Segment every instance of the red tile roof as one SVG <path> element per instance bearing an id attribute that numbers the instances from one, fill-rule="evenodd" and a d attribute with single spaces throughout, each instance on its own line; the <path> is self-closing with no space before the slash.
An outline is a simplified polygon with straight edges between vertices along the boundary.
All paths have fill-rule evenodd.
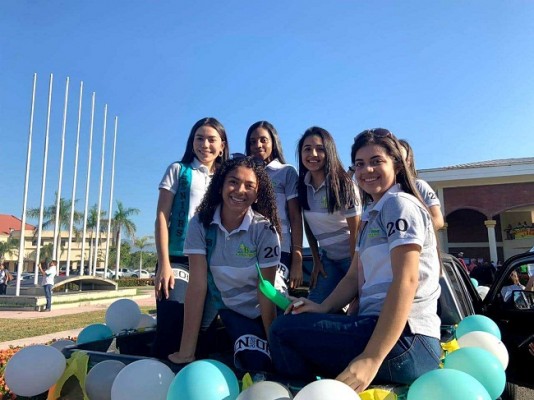
<path id="1" fill-rule="evenodd" d="M 19 231 L 21 228 L 22 221 L 18 218 L 12 215 L 0 214 L 0 234 L 10 235 L 11 230 Z M 30 224 L 26 223 L 26 230 L 34 230 L 36 227 Z"/>

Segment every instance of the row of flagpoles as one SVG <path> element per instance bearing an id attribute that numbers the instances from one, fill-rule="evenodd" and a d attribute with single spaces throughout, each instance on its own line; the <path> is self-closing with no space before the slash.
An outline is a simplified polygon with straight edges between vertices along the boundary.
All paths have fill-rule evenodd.
<path id="1" fill-rule="evenodd" d="M 20 295 L 21 274 L 23 270 L 28 190 L 30 173 L 33 130 L 37 82 L 37 73 L 33 77 L 33 86 L 31 100 L 30 117 L 23 202 L 20 243 L 18 257 L 16 291 L 16 296 Z M 34 284 L 38 283 L 38 265 L 40 261 L 42 231 L 46 185 L 51 112 L 53 84 L 53 74 L 50 74 L 45 134 L 43 166 L 42 174 L 37 243 L 35 266 Z M 74 165 L 73 184 L 72 189 L 66 274 L 69 275 L 71 260 L 75 207 L 80 136 L 82 115 L 83 80 L 80 84 Z M 55 257 L 61 238 L 58 240 L 61 192 L 63 173 L 63 162 L 65 150 L 65 140 L 67 124 L 69 89 L 70 80 L 67 76 L 66 81 L 62 124 L 59 179 L 56 200 L 53 245 L 53 253 Z M 89 133 L 88 163 L 86 181 L 82 244 L 80 266 L 80 274 L 84 275 L 85 256 L 87 232 L 88 206 L 90 187 L 95 108 L 95 91 L 91 97 L 91 111 Z M 101 163 L 97 213 L 96 242 L 90 258 L 89 274 L 95 274 L 98 260 L 99 241 L 102 206 L 102 199 L 104 172 L 107 120 L 108 108 L 106 103 L 104 110 L 102 137 Z M 105 277 L 107 274 L 111 229 L 112 204 L 113 200 L 116 147 L 119 117 L 115 116 L 114 123 L 114 134 L 112 156 L 111 179 L 109 201 L 107 234 L 105 258 Z"/>

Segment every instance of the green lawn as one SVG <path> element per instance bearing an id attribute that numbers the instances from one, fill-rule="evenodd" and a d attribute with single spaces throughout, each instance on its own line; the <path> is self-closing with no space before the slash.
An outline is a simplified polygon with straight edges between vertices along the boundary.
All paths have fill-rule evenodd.
<path id="1" fill-rule="evenodd" d="M 30 337 L 43 335 L 80 328 L 83 328 L 88 325 L 95 323 L 104 323 L 106 310 L 96 311 L 53 317 L 29 319 L 27 320 L 15 319 L 0 319 L 1 326 L 0 333 L 0 342 L 10 341 Z M 154 307 L 141 307 L 142 313 L 155 313 Z"/>

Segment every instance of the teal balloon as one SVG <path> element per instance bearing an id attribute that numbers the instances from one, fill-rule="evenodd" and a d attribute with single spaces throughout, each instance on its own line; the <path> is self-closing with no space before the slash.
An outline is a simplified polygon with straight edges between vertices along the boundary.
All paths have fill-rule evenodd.
<path id="1" fill-rule="evenodd" d="M 103 324 L 91 324 L 84 328 L 79 334 L 77 340 L 77 344 L 81 344 L 88 343 L 110 338 L 113 336 L 111 329 L 107 326 Z"/>
<path id="2" fill-rule="evenodd" d="M 490 400 L 490 396 L 481 383 L 467 373 L 458 370 L 450 369 L 438 369 L 426 373 L 421 376 L 412 383 L 408 391 L 407 400 Z"/>
<path id="3" fill-rule="evenodd" d="M 491 334 L 501 340 L 501 333 L 499 328 L 495 322 L 489 318 L 485 316 L 481 315 L 472 315 L 463 319 L 458 325 L 456 332 L 456 338 L 460 337 L 467 333 L 475 331 L 483 331 Z"/>
<path id="4" fill-rule="evenodd" d="M 239 394 L 239 385 L 237 377 L 229 367 L 219 361 L 213 360 L 198 360 L 186 366 L 180 370 L 170 385 L 167 395 L 167 400 L 235 400 Z"/>
<path id="5" fill-rule="evenodd" d="M 470 278 L 471 281 L 474 287 L 477 288 L 479 285 L 478 281 L 474 278 Z"/>
<path id="6" fill-rule="evenodd" d="M 486 350 L 478 347 L 465 347 L 457 350 L 447 355 L 444 360 L 444 368 L 462 371 L 470 375 L 479 381 L 487 391 L 491 399 L 496 399 L 501 395 L 504 390 L 506 382 L 506 377 L 504 369 L 501 362 L 493 354 Z"/>

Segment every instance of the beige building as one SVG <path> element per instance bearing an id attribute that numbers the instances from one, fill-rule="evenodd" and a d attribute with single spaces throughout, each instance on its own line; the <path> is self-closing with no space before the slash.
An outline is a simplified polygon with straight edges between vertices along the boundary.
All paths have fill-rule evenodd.
<path id="1" fill-rule="evenodd" d="M 464 257 L 496 262 L 505 260 L 514 255 L 529 251 L 534 245 L 534 158 L 517 158 L 486 161 L 417 171 L 420 178 L 426 180 L 436 192 L 442 204 L 442 210 L 445 220 L 445 227 L 440 232 L 441 245 L 444 251 L 455 254 L 462 250 Z"/>
<path id="2" fill-rule="evenodd" d="M 23 272 L 35 272 L 35 260 L 37 253 L 37 227 L 26 223 L 24 247 L 24 255 Z M 21 236 L 21 220 L 11 215 L 0 214 L 0 242 L 6 243 L 10 238 L 19 240 Z M 79 272 L 82 250 L 82 233 L 74 236 L 71 243 L 70 258 L 70 270 L 74 273 Z M 60 267 L 66 266 L 68 258 L 69 240 L 69 231 L 62 231 L 60 234 L 60 239 L 57 251 L 58 255 L 57 257 Z M 47 258 L 51 258 L 51 254 L 46 254 L 52 252 L 54 231 L 42 231 L 41 238 L 41 247 L 40 260 L 43 261 Z M 84 260 L 85 268 L 87 269 L 94 256 L 94 248 L 96 240 L 96 233 L 91 232 L 87 232 L 86 236 L 84 252 Z M 18 266 L 19 254 L 19 245 L 2 255 L 5 264 L 10 271 L 16 271 Z M 99 247 L 97 268 L 104 267 L 106 249 L 108 242 L 106 233 L 99 234 Z"/>

